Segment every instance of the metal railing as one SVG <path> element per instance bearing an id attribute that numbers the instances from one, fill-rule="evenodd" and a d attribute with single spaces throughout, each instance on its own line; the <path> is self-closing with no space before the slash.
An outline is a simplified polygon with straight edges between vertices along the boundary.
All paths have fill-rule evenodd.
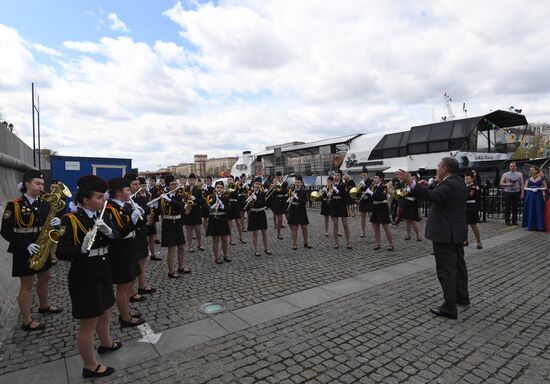
<path id="1" fill-rule="evenodd" d="M 499 219 L 504 220 L 505 204 L 503 190 L 499 188 L 485 186 L 481 186 L 480 200 L 478 204 L 478 209 L 481 222 L 485 222 L 489 219 Z M 429 201 L 422 201 L 420 205 L 420 214 L 427 218 L 429 211 L 431 205 Z M 310 201 L 307 207 L 321 209 L 321 201 L 313 202 Z M 523 201 L 518 202 L 518 220 L 520 221 L 522 217 L 523 205 Z M 317 191 L 321 188 L 316 188 L 312 189 Z"/>

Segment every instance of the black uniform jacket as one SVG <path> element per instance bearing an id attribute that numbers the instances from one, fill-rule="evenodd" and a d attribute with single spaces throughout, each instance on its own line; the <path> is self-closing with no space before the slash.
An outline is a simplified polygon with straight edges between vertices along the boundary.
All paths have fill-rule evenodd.
<path id="1" fill-rule="evenodd" d="M 64 260 L 72 261 L 71 268 L 71 273 L 83 279 L 88 279 L 110 277 L 110 269 L 108 257 L 90 257 L 87 252 L 82 253 L 81 246 L 82 242 L 85 236 L 94 226 L 95 220 L 89 217 L 85 211 L 79 207 L 77 211 L 66 214 L 62 219 L 60 227 L 65 229 L 65 233 L 61 237 L 58 244 L 56 254 L 59 259 Z M 95 241 L 91 249 L 95 249 L 107 247 L 111 242 L 109 238 L 99 231 L 97 231 Z M 113 235 L 116 236 L 111 217 L 106 211 L 103 218 L 106 224 L 113 229 Z"/>
<path id="2" fill-rule="evenodd" d="M 37 228 L 43 225 L 48 215 L 50 204 L 46 201 L 37 198 L 38 207 L 33 207 L 25 195 L 21 197 L 13 200 L 7 203 L 2 220 L 1 234 L 3 238 L 9 242 L 8 252 L 15 254 L 22 253 L 28 254 L 27 247 L 36 241 L 39 235 L 38 231 L 23 233 L 25 229 Z"/>

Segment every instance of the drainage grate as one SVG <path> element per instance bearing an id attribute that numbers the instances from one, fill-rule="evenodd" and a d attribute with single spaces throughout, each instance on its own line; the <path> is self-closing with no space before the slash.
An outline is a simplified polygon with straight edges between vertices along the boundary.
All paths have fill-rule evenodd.
<path id="1" fill-rule="evenodd" d="M 225 310 L 225 305 L 221 303 L 217 302 L 209 302 L 199 306 L 199 311 L 205 314 L 214 314 L 222 312 Z"/>

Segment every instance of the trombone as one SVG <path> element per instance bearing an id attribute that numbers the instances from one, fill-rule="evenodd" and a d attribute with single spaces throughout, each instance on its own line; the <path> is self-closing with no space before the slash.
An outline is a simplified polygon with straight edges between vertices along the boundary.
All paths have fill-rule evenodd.
<path id="1" fill-rule="evenodd" d="M 285 175 L 285 176 L 282 181 L 275 183 L 270 187 L 266 194 L 266 201 L 270 198 L 275 191 L 275 190 L 280 191 L 283 184 L 285 182 L 289 175 Z"/>

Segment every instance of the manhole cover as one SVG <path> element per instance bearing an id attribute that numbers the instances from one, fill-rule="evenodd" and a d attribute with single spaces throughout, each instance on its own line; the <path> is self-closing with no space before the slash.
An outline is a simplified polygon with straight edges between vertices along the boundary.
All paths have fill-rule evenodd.
<path id="1" fill-rule="evenodd" d="M 214 314 L 222 312 L 226 309 L 225 308 L 224 304 L 216 302 L 209 302 L 204 304 L 203 304 L 199 307 L 199 311 L 205 314 Z"/>

